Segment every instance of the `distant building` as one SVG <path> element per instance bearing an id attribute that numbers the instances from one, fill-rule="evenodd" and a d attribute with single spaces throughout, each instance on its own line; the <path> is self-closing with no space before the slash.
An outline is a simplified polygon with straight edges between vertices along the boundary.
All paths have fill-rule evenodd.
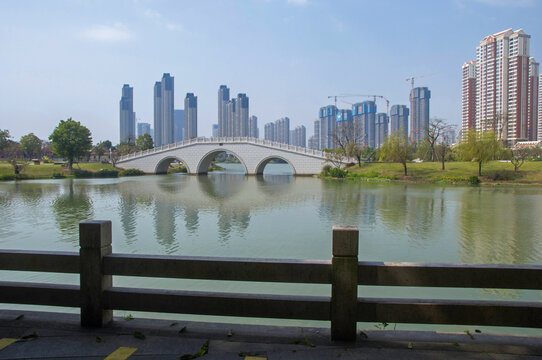
<path id="1" fill-rule="evenodd" d="M 314 150 L 320 150 L 322 149 L 320 145 L 320 120 L 318 119 L 314 121 L 314 136 L 312 144 Z"/>
<path id="2" fill-rule="evenodd" d="M 295 146 L 302 147 L 306 147 L 306 127 L 302 125 L 300 125 L 290 132 L 291 133 L 290 140 L 290 144 Z"/>
<path id="3" fill-rule="evenodd" d="M 334 143 L 333 138 L 335 133 L 335 129 L 337 112 L 337 108 L 333 105 L 328 105 L 328 106 L 320 108 L 319 113 L 319 118 L 320 124 L 319 128 L 320 134 L 320 143 L 319 145 L 321 149 L 328 148 L 334 148 Z"/>
<path id="4" fill-rule="evenodd" d="M 122 94 L 120 102 L 120 142 L 134 143 L 136 139 L 135 116 L 133 109 L 133 87 L 131 87 L 127 84 L 124 84 L 122 90 Z"/>
<path id="5" fill-rule="evenodd" d="M 237 137 L 244 137 L 248 136 L 249 125 L 249 98 L 243 93 L 239 93 L 236 100 L 235 116 L 231 116 L 234 122 L 233 127 L 233 132 L 232 136 Z"/>
<path id="6" fill-rule="evenodd" d="M 252 115 L 249 119 L 249 125 L 248 136 L 254 138 L 259 138 L 259 132 L 257 120 L 259 119 L 256 116 Z"/>
<path id="7" fill-rule="evenodd" d="M 174 78 L 168 73 L 164 73 L 161 82 L 156 82 L 154 88 L 154 120 L 155 142 L 155 146 L 157 147 L 169 144 L 175 142 L 174 131 Z"/>
<path id="8" fill-rule="evenodd" d="M 420 140 L 424 139 L 429 126 L 430 104 L 431 93 L 427 87 L 418 87 L 411 90 L 410 98 L 411 104 L 411 113 L 410 138 L 414 143 L 418 143 Z"/>
<path id="9" fill-rule="evenodd" d="M 356 141 L 355 136 L 354 126 L 353 119 L 352 110 L 339 109 L 337 111 L 335 129 L 335 134 L 336 134 L 333 138 L 333 147 L 335 148 L 339 147 L 342 142 L 343 145 L 349 142 Z"/>
<path id="10" fill-rule="evenodd" d="M 462 68 L 462 132 L 466 134 L 469 129 L 476 129 L 476 61 L 471 61 L 464 64 Z"/>
<path id="11" fill-rule="evenodd" d="M 175 142 L 183 141 L 184 139 L 184 135 L 185 118 L 185 114 L 184 109 L 175 109 L 174 112 L 174 136 Z"/>
<path id="12" fill-rule="evenodd" d="M 534 58 L 531 57 L 529 60 L 529 68 L 528 91 L 528 101 L 527 108 L 528 112 L 527 116 L 528 130 L 528 137 L 529 141 L 534 141 L 538 140 L 538 128 L 539 126 L 538 121 L 539 93 L 539 64 L 535 62 Z"/>
<path id="13" fill-rule="evenodd" d="M 219 130 L 218 128 L 218 124 L 212 124 L 212 137 L 214 138 L 219 137 L 218 130 Z"/>
<path id="14" fill-rule="evenodd" d="M 275 124 L 273 123 L 266 123 L 264 126 L 264 139 L 266 140 L 275 141 Z"/>
<path id="15" fill-rule="evenodd" d="M 402 133 L 406 137 L 408 137 L 409 131 L 408 132 L 409 116 L 409 108 L 405 105 L 394 105 L 391 107 L 390 118 L 390 133 L 392 134 L 398 132 Z"/>
<path id="16" fill-rule="evenodd" d="M 183 135 L 185 140 L 191 139 L 193 138 L 197 138 L 197 97 L 192 93 L 187 93 L 184 101 L 185 109 L 185 114 L 184 131 Z"/>
<path id="17" fill-rule="evenodd" d="M 448 128 L 442 133 L 442 142 L 449 145 L 455 144 L 457 140 L 456 137 L 456 133 L 454 129 Z"/>
<path id="18" fill-rule="evenodd" d="M 388 136 L 389 121 L 388 117 L 386 113 L 376 113 L 375 132 L 375 148 L 379 148 L 383 145 L 386 140 Z"/>
<path id="19" fill-rule="evenodd" d="M 375 131 L 376 123 L 376 117 L 377 107 L 375 101 L 364 101 L 366 102 L 358 103 L 354 104 L 352 109 L 354 122 L 354 126 L 357 132 L 359 132 L 361 139 L 361 143 L 366 146 L 374 148 L 376 147 L 376 135 Z"/>
<path id="20" fill-rule="evenodd" d="M 151 124 L 147 123 L 137 123 L 137 137 L 147 134 L 152 135 L 151 132 Z"/>
<path id="21" fill-rule="evenodd" d="M 310 136 L 307 141 L 307 145 L 308 149 L 316 150 L 320 150 L 318 148 L 318 142 L 316 137 L 314 136 Z"/>
<path id="22" fill-rule="evenodd" d="M 218 92 L 218 136 L 221 137 L 232 136 L 228 134 L 228 107 L 227 105 L 230 100 L 230 89 L 225 85 L 220 85 Z"/>

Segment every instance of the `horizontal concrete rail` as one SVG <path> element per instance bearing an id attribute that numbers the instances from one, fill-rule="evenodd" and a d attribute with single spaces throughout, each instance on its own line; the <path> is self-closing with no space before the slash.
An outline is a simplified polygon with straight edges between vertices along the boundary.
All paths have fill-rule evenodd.
<path id="1" fill-rule="evenodd" d="M 503 301 L 465 300 L 446 300 L 375 298 L 358 298 L 357 309 L 357 321 L 370 322 L 439 324 L 474 325 L 499 326 L 542 328 L 542 303 L 538 302 Z"/>
<path id="2" fill-rule="evenodd" d="M 423 287 L 450 287 L 475 288 L 522 289 L 542 290 L 542 266 L 534 265 L 484 265 L 446 264 L 416 263 L 398 262 L 394 263 L 382 262 L 359 262 L 358 271 L 358 285 L 398 286 Z"/>
<path id="3" fill-rule="evenodd" d="M 0 281 L 0 303 L 28 304 L 35 305 L 60 306 L 67 307 L 81 307 L 79 286 L 73 285 L 31 283 L 11 282 Z"/>
<path id="4" fill-rule="evenodd" d="M 330 297 L 247 294 L 161 290 L 122 288 L 117 287 L 104 291 L 104 302 L 107 309 L 139 311 L 192 314 L 226 316 L 317 320 L 330 320 Z"/>
<path id="5" fill-rule="evenodd" d="M 103 260 L 105 275 L 113 275 L 176 278 L 245 281 L 331 284 L 331 262 L 324 260 L 290 260 L 268 259 L 228 258 L 204 257 L 161 256 L 141 255 L 114 254 L 105 256 Z"/>
<path id="6" fill-rule="evenodd" d="M 10 270 L 29 271 L 44 272 L 67 273 L 79 273 L 79 254 L 75 252 L 62 252 L 40 251 L 3 250 L 0 253 L 0 270 Z"/>

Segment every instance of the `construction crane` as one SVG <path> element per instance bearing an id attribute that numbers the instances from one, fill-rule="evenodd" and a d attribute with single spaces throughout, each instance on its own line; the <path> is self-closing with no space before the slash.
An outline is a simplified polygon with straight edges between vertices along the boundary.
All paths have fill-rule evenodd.
<path id="1" fill-rule="evenodd" d="M 412 76 L 406 79 L 405 81 L 410 81 L 411 83 L 411 90 L 413 90 L 414 86 L 414 80 L 417 79 L 431 76 L 436 74 L 438 73 L 428 73 L 430 74 L 426 74 L 418 76 Z"/>
<path id="2" fill-rule="evenodd" d="M 373 98 L 374 102 L 376 102 L 376 98 L 380 98 L 386 101 L 386 105 L 387 109 L 386 108 L 386 113 L 389 117 L 389 100 L 385 97 L 381 95 L 376 95 L 356 94 L 342 94 L 340 95 L 328 96 L 328 98 L 334 98 L 335 102 L 335 108 L 337 103 L 337 98 L 359 97 L 368 97 Z"/>

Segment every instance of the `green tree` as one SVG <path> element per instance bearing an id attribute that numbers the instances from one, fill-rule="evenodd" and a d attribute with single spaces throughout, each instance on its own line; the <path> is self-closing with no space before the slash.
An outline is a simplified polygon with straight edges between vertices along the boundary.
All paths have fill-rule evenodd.
<path id="1" fill-rule="evenodd" d="M 100 142 L 93 147 L 93 151 L 95 152 L 98 157 L 98 161 L 101 161 L 101 158 L 104 154 L 106 150 L 106 148 L 104 144 L 104 142 Z"/>
<path id="2" fill-rule="evenodd" d="M 80 157 L 87 155 L 92 146 L 92 139 L 90 130 L 84 126 L 70 118 L 66 120 L 62 120 L 49 137 L 52 143 L 54 153 L 59 156 L 66 158 L 68 161 L 68 167 L 71 171 L 74 160 Z"/>
<path id="3" fill-rule="evenodd" d="M 384 143 L 380 149 L 380 153 L 381 159 L 385 161 L 398 162 L 402 164 L 404 169 L 404 175 L 407 176 L 407 162 L 413 159 L 414 151 L 414 146 L 410 144 L 408 140 L 403 133 L 399 132 L 393 132 Z"/>
<path id="4" fill-rule="evenodd" d="M 152 137 L 148 134 L 143 134 L 138 137 L 136 141 L 136 145 L 139 151 L 143 151 L 145 150 L 152 149 L 153 147 L 153 142 Z"/>
<path id="5" fill-rule="evenodd" d="M 460 159 L 466 161 L 474 161 L 478 162 L 478 176 L 482 176 L 482 164 L 494 159 L 499 155 L 503 153 L 503 145 L 498 139 L 494 131 L 491 130 L 482 132 L 478 132 L 474 129 L 470 129 L 463 137 L 462 142 L 458 145 L 457 150 Z"/>
<path id="6" fill-rule="evenodd" d="M 0 150 L 2 150 L 8 146 L 9 145 L 11 136 L 10 135 L 9 130 L 4 130 L 0 129 Z"/>
<path id="7" fill-rule="evenodd" d="M 20 144 L 21 150 L 24 152 L 26 156 L 31 158 L 40 157 L 43 145 L 43 141 L 34 134 L 31 133 L 21 137 Z"/>
<path id="8" fill-rule="evenodd" d="M 427 139 L 422 139 L 417 142 L 415 157 L 421 160 L 426 161 L 432 161 L 433 157 L 433 150 L 431 146 L 431 145 Z"/>

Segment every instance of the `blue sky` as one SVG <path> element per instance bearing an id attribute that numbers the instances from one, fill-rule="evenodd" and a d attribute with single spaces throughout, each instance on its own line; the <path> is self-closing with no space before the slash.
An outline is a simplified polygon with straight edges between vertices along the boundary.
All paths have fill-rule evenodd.
<path id="1" fill-rule="evenodd" d="M 153 123 L 153 85 L 166 71 L 175 77 L 175 108 L 183 108 L 185 93 L 194 92 L 198 97 L 198 136 L 210 136 L 212 124 L 217 122 L 217 92 L 220 84 L 229 85 L 232 94 L 243 92 L 250 97 L 250 114 L 258 116 L 261 135 L 265 123 L 288 115 L 292 127 L 302 124 L 307 127 L 307 137 L 313 133 L 313 123 L 319 108 L 333 102 L 328 96 L 348 93 L 384 95 L 393 104 L 408 104 L 410 84 L 404 80 L 412 75 L 435 74 L 416 81 L 416 86 L 428 86 L 432 92 L 431 115 L 459 125 L 461 110 L 461 67 L 464 61 L 475 60 L 475 48 L 483 37 L 509 28 L 522 29 L 531 36 L 531 55 L 542 61 L 542 0 L 344 1 L 302 0 L 176 1 L 120 0 L 114 1 L 22 1 L 0 0 L 0 129 L 9 129 L 16 140 L 31 131 L 45 140 L 60 120 L 72 117 L 91 129 L 95 142 L 107 139 L 119 143 L 119 103 L 122 85 L 127 83 L 134 87 L 134 107 L 138 121 Z M 385 103 L 377 101 L 379 111 L 385 111 Z M 347 98 L 348 102 L 363 101 L 367 98 Z M 350 108 L 349 104 L 339 101 L 338 107 Z"/>

